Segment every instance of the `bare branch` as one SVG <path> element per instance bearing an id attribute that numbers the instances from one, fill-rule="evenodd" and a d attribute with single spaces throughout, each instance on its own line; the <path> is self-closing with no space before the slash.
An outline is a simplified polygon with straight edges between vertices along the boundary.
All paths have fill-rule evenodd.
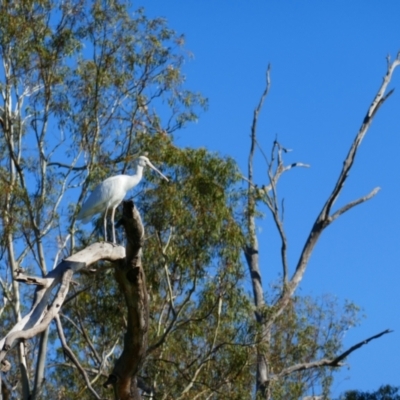
<path id="1" fill-rule="evenodd" d="M 300 167 L 309 168 L 311 165 L 299 162 L 293 163 L 289 165 L 285 166 L 282 159 L 282 151 L 286 152 L 291 151 L 282 147 L 280 143 L 275 139 L 272 149 L 271 154 L 271 161 L 269 165 L 268 172 L 269 179 L 270 183 L 269 185 L 263 187 L 266 192 L 268 192 L 275 189 L 276 191 L 277 184 L 282 174 L 288 171 L 293 168 Z M 277 160 L 276 167 L 275 171 L 273 171 L 275 155 L 275 151 L 277 154 Z"/>
<path id="2" fill-rule="evenodd" d="M 341 215 L 343 214 L 352 208 L 362 203 L 367 201 L 373 197 L 379 192 L 380 188 L 378 187 L 374 189 L 369 193 L 369 194 L 351 202 L 341 208 L 332 215 L 329 219 L 330 223 L 332 222 Z"/>
<path id="3" fill-rule="evenodd" d="M 41 278 L 33 276 L 30 276 L 23 274 L 21 269 L 20 269 L 16 271 L 16 275 L 14 277 L 15 280 L 19 282 L 28 284 L 33 285 L 42 286 L 46 286 L 47 281 L 45 278 Z"/>
<path id="4" fill-rule="evenodd" d="M 62 261 L 55 269 L 51 271 L 43 278 L 33 278 L 42 284 L 36 288 L 35 297 L 31 309 L 28 314 L 23 317 L 0 342 L 0 361 L 3 360 L 9 350 L 18 342 L 22 339 L 28 339 L 44 331 L 54 317 L 58 314 L 68 292 L 69 284 L 73 273 L 99 260 L 120 260 L 125 258 L 125 249 L 120 246 L 114 246 L 108 243 L 96 243 Z M 53 289 L 60 284 L 57 293 L 51 302 Z"/>
<path id="5" fill-rule="evenodd" d="M 167 243 L 165 246 L 163 246 L 160 233 L 161 232 L 157 231 L 157 237 L 160 248 L 161 251 L 164 258 L 164 269 L 166 277 L 168 290 L 168 298 L 171 309 L 175 316 L 176 313 L 174 305 L 174 299 L 172 287 L 169 275 L 170 275 L 167 263 L 167 258 L 166 251 L 169 245 L 173 235 L 173 228 L 171 228 Z"/>
<path id="6" fill-rule="evenodd" d="M 54 166 L 62 168 L 65 168 L 69 170 L 76 171 L 83 171 L 87 169 L 89 167 L 86 165 L 78 167 L 68 164 L 57 162 L 50 162 L 47 164 L 50 168 L 50 166 Z"/>
<path id="7" fill-rule="evenodd" d="M 36 399 L 41 393 L 43 388 L 44 380 L 45 382 L 44 373 L 46 365 L 46 357 L 48 344 L 49 330 L 48 326 L 41 334 L 40 338 L 40 342 L 36 368 L 35 375 L 34 385 L 33 389 L 32 400 Z"/>
<path id="8" fill-rule="evenodd" d="M 350 354 L 361 347 L 373 340 L 378 338 L 386 334 L 394 332 L 392 330 L 388 329 L 385 330 L 360 342 L 353 346 L 349 349 L 344 352 L 333 360 L 333 364 L 337 364 L 337 365 L 345 358 Z"/>
<path id="9" fill-rule="evenodd" d="M 26 330 L 22 330 L 11 332 L 7 335 L 5 339 L 4 346 L 0 354 L 0 359 L 4 358 L 6 354 L 12 347 L 14 343 L 18 340 L 25 339 L 29 339 L 44 331 L 50 323 L 53 318 L 57 315 L 62 304 L 68 292 L 69 286 L 73 271 L 71 269 L 67 269 L 63 274 L 61 279 L 61 283 L 57 293 L 51 305 L 48 309 L 44 309 L 42 314 L 43 318 L 33 327 Z"/>
<path id="10" fill-rule="evenodd" d="M 398 57 L 393 63 L 388 65 L 388 69 L 382 84 L 363 121 L 359 131 L 356 136 L 344 161 L 342 170 L 331 193 L 316 220 L 307 239 L 295 270 L 289 284 L 288 291 L 282 294 L 276 306 L 274 317 L 267 322 L 270 327 L 276 318 L 280 315 L 301 281 L 313 250 L 320 236 L 325 228 L 335 219 L 342 214 L 356 205 L 361 203 L 374 196 L 377 192 L 373 191 L 365 197 L 355 201 L 342 208 L 331 216 L 330 215 L 332 207 L 342 190 L 351 168 L 355 160 L 356 154 L 359 147 L 372 122 L 373 118 L 381 104 L 387 99 L 391 92 L 385 96 L 385 92 L 394 72 L 395 68 L 400 65 L 400 58 Z"/>
<path id="11" fill-rule="evenodd" d="M 264 294 L 262 284 L 261 274 L 259 264 L 259 252 L 255 221 L 255 212 L 256 200 L 253 191 L 254 184 L 253 177 L 253 166 L 255 149 L 257 142 L 256 140 L 258 117 L 266 97 L 269 92 L 271 83 L 270 78 L 270 64 L 266 73 L 266 85 L 258 104 L 254 111 L 251 129 L 251 143 L 248 161 L 248 174 L 247 178 L 248 182 L 247 205 L 247 222 L 248 236 L 246 245 L 244 247 L 244 253 L 251 277 L 254 301 L 255 309 L 255 316 L 258 323 L 263 324 L 263 319 L 262 310 L 265 304 Z M 263 357 L 258 353 L 257 362 L 257 390 L 263 385 L 263 383 L 268 381 L 268 367 Z M 265 332 L 260 335 L 267 337 Z"/>
<path id="12" fill-rule="evenodd" d="M 276 226 L 281 239 L 281 257 L 283 272 L 283 286 L 287 286 L 288 280 L 289 268 L 287 260 L 287 240 L 283 224 L 283 219 L 284 215 L 283 210 L 283 199 L 282 202 L 282 213 L 280 213 L 279 206 L 279 201 L 277 193 L 277 185 L 279 180 L 283 173 L 295 167 L 308 167 L 310 165 L 298 162 L 285 166 L 283 162 L 282 153 L 290 151 L 282 146 L 280 144 L 277 140 L 275 140 L 271 151 L 271 162 L 268 162 L 266 155 L 263 153 L 265 159 L 268 165 L 268 169 L 269 185 L 260 187 L 262 188 L 257 190 L 256 196 L 264 202 L 272 213 L 274 220 Z"/>
<path id="13" fill-rule="evenodd" d="M 342 361 L 349 355 L 356 350 L 365 345 L 369 343 L 369 342 L 393 331 L 388 329 L 381 332 L 362 341 L 351 347 L 339 355 L 334 358 L 330 359 L 325 358 L 323 359 L 308 363 L 303 363 L 295 365 L 285 369 L 281 372 L 273 377 L 274 379 L 278 379 L 296 372 L 300 371 L 314 368 L 318 368 L 326 366 L 333 367 L 339 367 L 343 365 Z"/>
<path id="14" fill-rule="evenodd" d="M 385 92 L 391 80 L 393 72 L 398 65 L 400 65 L 400 59 L 397 58 L 393 63 L 388 65 L 388 69 L 381 86 L 379 90 L 367 112 L 359 131 L 354 140 L 351 146 L 348 154 L 343 164 L 342 170 L 334 188 L 323 208 L 318 219 L 325 220 L 329 215 L 332 207 L 339 195 L 348 176 L 350 170 L 355 160 L 357 151 L 371 124 L 374 116 L 383 103 L 394 91 L 390 91 L 385 97 Z"/>
<path id="15" fill-rule="evenodd" d="M 263 94 L 262 94 L 258 104 L 254 111 L 252 124 L 251 129 L 251 147 L 249 157 L 249 162 L 248 166 L 249 170 L 249 174 L 248 178 L 252 183 L 253 179 L 253 162 L 255 147 L 257 143 L 256 136 L 257 131 L 258 117 L 264 103 L 265 99 L 269 92 L 271 84 L 270 75 L 271 67 L 272 66 L 268 65 L 266 76 L 266 85 Z"/>
<path id="16" fill-rule="evenodd" d="M 253 294 L 256 308 L 258 309 L 264 305 L 263 291 L 262 287 L 261 276 L 259 268 L 258 255 L 258 244 L 256 232 L 254 215 L 255 209 L 255 198 L 252 189 L 254 187 L 253 174 L 253 162 L 256 143 L 257 126 L 259 113 L 262 107 L 266 97 L 269 92 L 271 83 L 270 78 L 270 72 L 271 68 L 269 64 L 266 74 L 266 85 L 258 104 L 254 110 L 253 119 L 251 127 L 251 144 L 248 162 L 248 176 L 246 180 L 248 181 L 248 208 L 247 212 L 249 241 L 244 250 L 247 263 L 248 264 L 252 280 Z M 261 315 L 257 310 L 256 313 L 257 321 L 261 322 Z"/>
<path id="17" fill-rule="evenodd" d="M 76 367 L 79 371 L 84 379 L 88 389 L 92 393 L 95 398 L 100 400 L 101 398 L 93 388 L 91 385 L 89 378 L 85 370 L 81 365 L 79 361 L 76 357 L 73 352 L 68 345 L 66 341 L 61 322 L 59 314 L 55 318 L 58 334 L 63 347 L 64 353 L 71 361 Z"/>
<path id="18" fill-rule="evenodd" d="M 289 269 L 287 259 L 287 239 L 283 225 L 283 221 L 281 219 L 279 215 L 279 211 L 277 207 L 273 208 L 269 208 L 271 209 L 275 224 L 278 230 L 281 240 L 281 256 L 283 272 L 283 285 L 286 286 L 288 282 L 288 277 Z M 275 197 L 273 201 L 276 201 Z"/>

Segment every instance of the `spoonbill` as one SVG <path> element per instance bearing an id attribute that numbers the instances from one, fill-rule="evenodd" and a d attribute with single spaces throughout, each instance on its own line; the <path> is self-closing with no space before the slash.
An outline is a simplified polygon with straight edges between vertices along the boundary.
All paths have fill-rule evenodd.
<path id="1" fill-rule="evenodd" d="M 89 222 L 93 216 L 104 211 L 105 209 L 104 220 L 104 237 L 107 242 L 107 213 L 111 208 L 111 217 L 113 240 L 113 244 L 116 244 L 114 222 L 115 210 L 125 197 L 127 192 L 134 187 L 141 181 L 143 174 L 143 167 L 148 166 L 161 175 L 164 179 L 168 181 L 167 177 L 160 172 L 145 156 L 139 156 L 135 175 L 119 175 L 107 178 L 96 187 L 84 203 L 77 217 L 77 220 L 81 220 L 85 224 Z"/>

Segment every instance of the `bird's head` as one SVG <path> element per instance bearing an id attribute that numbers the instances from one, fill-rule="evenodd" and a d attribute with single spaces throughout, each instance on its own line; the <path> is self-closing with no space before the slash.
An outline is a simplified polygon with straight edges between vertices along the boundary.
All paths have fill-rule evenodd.
<path id="1" fill-rule="evenodd" d="M 138 159 L 138 165 L 144 167 L 147 165 L 151 164 L 148 158 L 144 156 L 140 156 Z"/>
<path id="2" fill-rule="evenodd" d="M 162 177 L 167 181 L 169 181 L 167 177 L 160 172 L 150 161 L 147 157 L 143 156 L 140 156 L 138 159 L 138 165 L 142 167 L 148 166 L 149 167 L 155 171 Z"/>

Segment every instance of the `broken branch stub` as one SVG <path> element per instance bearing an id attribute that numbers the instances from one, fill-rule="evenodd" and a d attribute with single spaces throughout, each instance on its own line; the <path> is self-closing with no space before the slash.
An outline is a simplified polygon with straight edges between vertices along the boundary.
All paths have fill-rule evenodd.
<path id="1" fill-rule="evenodd" d="M 137 375 L 144 361 L 147 349 L 149 315 L 148 296 L 146 286 L 146 280 L 141 261 L 141 251 L 144 239 L 144 228 L 139 214 L 132 201 L 127 201 L 123 203 L 123 217 L 121 222 L 125 230 L 127 239 L 126 250 L 126 259 L 119 261 L 115 271 L 115 277 L 119 286 L 120 291 L 124 296 L 127 308 L 127 329 L 124 336 L 124 345 L 123 350 L 104 386 L 113 385 L 114 391 L 121 400 L 141 399 L 137 386 Z"/>

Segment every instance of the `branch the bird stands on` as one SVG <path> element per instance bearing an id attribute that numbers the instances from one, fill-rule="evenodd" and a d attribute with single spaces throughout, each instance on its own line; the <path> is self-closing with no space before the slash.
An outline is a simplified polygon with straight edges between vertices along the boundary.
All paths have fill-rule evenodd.
<path id="1" fill-rule="evenodd" d="M 148 305 L 146 281 L 141 261 L 141 251 L 143 244 L 144 230 L 140 216 L 132 201 L 124 202 L 122 222 L 126 232 L 127 240 L 126 248 L 106 243 L 95 243 L 67 258 L 60 263 L 44 277 L 40 278 L 25 275 L 21 272 L 15 277 L 17 281 L 28 284 L 36 285 L 34 300 L 30 310 L 9 332 L 5 337 L 0 340 L 0 365 L 6 365 L 5 358 L 8 352 L 20 342 L 34 337 L 47 329 L 53 319 L 57 318 L 57 325 L 61 338 L 64 337 L 59 317 L 63 305 L 68 299 L 69 289 L 74 273 L 81 272 L 100 260 L 106 260 L 111 262 L 116 272 L 116 277 L 128 311 L 127 316 L 128 322 L 124 339 L 122 352 L 104 386 L 113 385 L 116 394 L 118 399 L 131 399 L 131 392 L 139 390 L 132 383 L 132 378 L 136 383 L 136 375 L 143 362 L 147 347 L 148 317 Z M 89 389 L 97 399 L 101 399 L 88 382 L 86 373 L 63 339 L 62 344 L 65 348 L 65 352 L 76 366 L 87 383 Z"/>

